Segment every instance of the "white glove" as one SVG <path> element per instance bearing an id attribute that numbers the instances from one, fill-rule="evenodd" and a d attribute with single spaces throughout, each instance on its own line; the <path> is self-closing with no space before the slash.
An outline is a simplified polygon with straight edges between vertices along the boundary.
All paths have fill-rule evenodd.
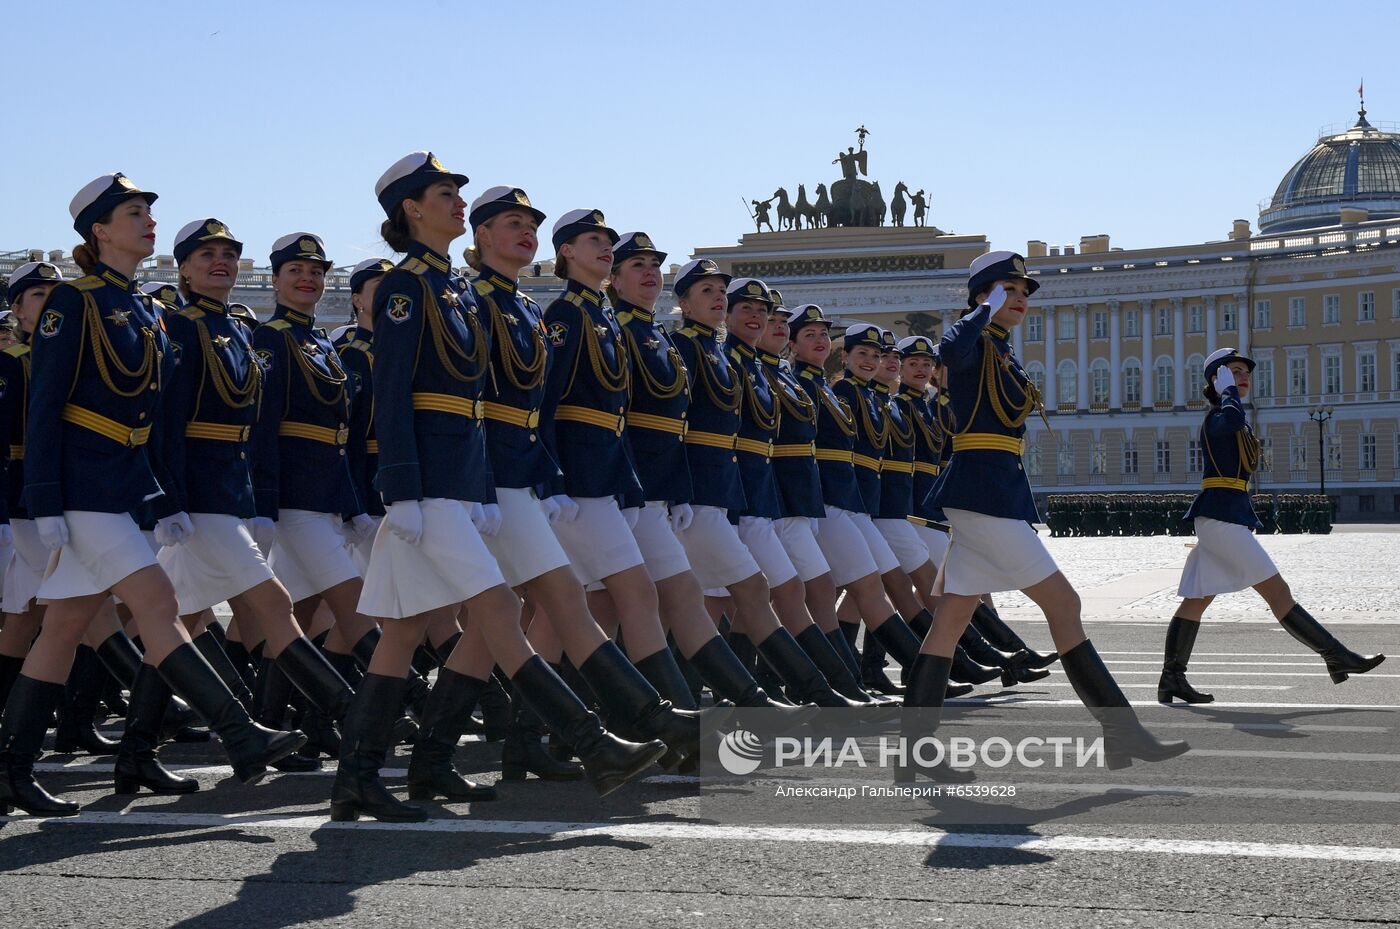
<path id="1" fill-rule="evenodd" d="M 992 313 L 994 314 L 1005 304 L 1007 297 L 1005 289 L 1001 284 L 997 284 L 990 292 L 983 304 L 990 307 Z"/>
<path id="2" fill-rule="evenodd" d="M 560 512 L 560 507 L 555 497 L 549 497 L 539 501 L 540 506 L 542 511 L 550 523 L 554 523 Z"/>
<path id="3" fill-rule="evenodd" d="M 694 512 L 690 504 L 680 503 L 671 506 L 669 512 L 672 530 L 677 533 L 682 532 L 689 528 L 694 518 Z"/>
<path id="4" fill-rule="evenodd" d="M 579 515 L 579 506 L 572 498 L 566 495 L 561 494 L 552 496 L 548 500 L 558 507 L 558 511 L 550 521 L 555 522 L 573 522 Z"/>
<path id="5" fill-rule="evenodd" d="M 1236 386 L 1233 371 L 1226 365 L 1221 365 L 1217 370 L 1212 382 L 1214 388 L 1217 394 L 1223 397 L 1225 388 Z"/>
<path id="6" fill-rule="evenodd" d="M 371 537 L 375 530 L 375 521 L 367 514 L 359 514 L 348 520 L 343 520 L 341 524 L 341 533 L 348 542 L 353 545 L 359 545 Z"/>
<path id="7" fill-rule="evenodd" d="M 166 547 L 182 544 L 194 535 L 194 528 L 188 514 L 182 511 L 158 520 L 154 531 L 155 539 L 161 546 Z"/>
<path id="8" fill-rule="evenodd" d="M 385 515 L 385 520 L 391 532 L 404 541 L 415 545 L 420 541 L 423 531 L 423 516 L 421 504 L 418 500 L 402 500 L 390 504 Z"/>
<path id="9" fill-rule="evenodd" d="M 276 536 L 276 524 L 271 518 L 258 516 L 248 520 L 247 525 L 256 545 L 265 553 L 269 550 Z"/>
<path id="10" fill-rule="evenodd" d="M 471 510 L 471 518 L 474 525 L 480 534 L 485 537 L 495 536 L 501 527 L 502 517 L 499 505 L 494 503 L 474 503 Z"/>
<path id="11" fill-rule="evenodd" d="M 41 517 L 36 518 L 36 525 L 41 541 L 50 551 L 57 551 L 69 542 L 69 531 L 65 517 L 61 516 Z"/>
<path id="12" fill-rule="evenodd" d="M 640 517 L 641 508 L 637 507 L 628 507 L 620 509 L 629 529 L 635 529 Z"/>

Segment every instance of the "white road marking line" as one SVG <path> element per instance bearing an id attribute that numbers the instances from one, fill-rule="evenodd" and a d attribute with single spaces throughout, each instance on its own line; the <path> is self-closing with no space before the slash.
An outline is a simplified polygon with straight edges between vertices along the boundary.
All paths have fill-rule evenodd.
<path id="1" fill-rule="evenodd" d="M 1247 662 L 1227 661 L 1199 661 L 1193 656 L 1189 666 L 1192 670 L 1201 665 L 1225 666 L 1243 668 L 1266 667 L 1303 667 L 1316 668 L 1320 666 L 1320 661 Z M 1160 658 L 1156 660 L 1145 660 L 1115 659 L 1105 663 L 1113 666 L 1128 665 L 1154 665 L 1160 668 L 1162 662 Z"/>
<path id="2" fill-rule="evenodd" d="M 383 823 L 367 820 L 356 823 L 335 823 L 318 816 L 282 816 L 255 814 L 84 813 L 74 817 L 44 820 L 45 825 L 83 826 L 112 825 L 171 827 L 274 829 L 302 831 L 325 829 L 420 833 L 548 836 L 562 840 L 591 837 L 718 842 L 769 842 L 799 844 L 868 845 L 924 849 L 957 848 L 1003 849 L 1045 853 L 1150 854 L 1400 864 L 1400 848 L 1383 847 L 1205 840 L 963 833 L 949 833 L 937 830 L 895 830 L 729 826 L 676 823 L 606 823 L 443 819 L 417 823 Z"/>
<path id="3" fill-rule="evenodd" d="M 88 772 L 110 774 L 114 768 L 113 763 L 90 758 L 78 759 L 65 763 L 43 762 L 34 764 L 34 771 L 42 773 L 84 773 Z M 219 764 L 163 763 L 164 768 L 177 773 L 225 778 L 234 776 L 232 766 Z M 699 784 L 700 780 L 696 775 L 680 775 L 660 774 L 641 779 L 638 783 L 659 785 L 680 784 Z M 320 770 L 305 772 L 269 772 L 275 777 L 324 777 L 336 775 L 337 765 L 333 762 L 326 762 Z M 386 780 L 395 780 L 407 777 L 407 768 L 384 767 L 380 769 L 380 778 Z"/>
<path id="4" fill-rule="evenodd" d="M 1197 671 L 1194 666 L 1188 670 L 1191 676 L 1272 677 L 1299 678 L 1325 678 L 1329 676 L 1326 671 L 1312 672 L 1282 671 Z M 1110 668 L 1115 675 L 1160 675 L 1160 669 L 1148 669 Z M 1351 679 L 1355 680 L 1400 679 L 1400 674 L 1381 674 L 1371 673 L 1353 675 Z"/>
<path id="5" fill-rule="evenodd" d="M 1374 704 L 1319 704 L 1295 702 L 1243 702 L 1215 701 L 1207 706 L 1211 709 L 1309 709 L 1322 711 L 1339 710 L 1370 711 L 1400 710 L 1400 705 Z M 978 698 L 972 697 L 953 698 L 945 701 L 949 704 L 976 705 L 980 703 L 991 704 L 1018 704 L 1070 706 L 1082 706 L 1082 702 L 1076 699 L 1061 700 L 1023 697 L 1015 693 L 1000 693 Z M 1263 690 L 1293 689 L 1290 687 L 1265 687 L 1244 685 L 1230 690 Z M 1134 707 L 1151 707 L 1160 705 L 1155 700 L 1133 702 Z M 1186 710 L 1186 705 L 1174 704 L 1178 710 Z"/>
<path id="6" fill-rule="evenodd" d="M 1036 681 L 1027 684 L 1017 685 L 1031 691 L 1047 688 L 1072 688 L 1070 682 L 1058 682 Z M 1237 685 L 1229 687 L 1232 691 L 1243 690 L 1266 690 L 1273 691 L 1294 689 L 1293 685 Z M 1119 686 L 1123 689 L 1149 689 L 1155 692 L 1157 686 L 1156 682 L 1146 683 L 1130 683 L 1120 682 Z M 1127 673 L 1149 673 L 1156 676 L 1160 672 L 1124 672 Z"/>

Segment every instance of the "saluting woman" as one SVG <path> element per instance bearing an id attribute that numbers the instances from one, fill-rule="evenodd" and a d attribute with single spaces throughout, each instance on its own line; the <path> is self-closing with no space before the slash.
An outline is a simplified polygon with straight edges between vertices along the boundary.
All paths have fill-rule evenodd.
<path id="1" fill-rule="evenodd" d="M 743 376 L 718 340 L 717 330 L 727 317 L 731 279 L 710 259 L 695 259 L 680 268 L 672 283 L 686 325 L 674 334 L 674 344 L 688 373 L 690 393 L 684 442 L 692 486 L 691 523 L 676 530 L 703 591 L 727 590 L 734 605 L 732 640 L 749 639 L 787 687 L 793 699 L 823 707 L 844 708 L 858 704 L 834 690 L 824 673 L 781 622 L 770 600 L 770 583 L 754 553 L 741 539 L 735 521 L 749 506 L 738 454 L 744 396 Z M 794 579 L 797 573 L 774 537 L 774 561 Z M 798 629 L 811 625 L 808 616 Z"/>
<path id="2" fill-rule="evenodd" d="M 520 604 L 481 538 L 502 528 L 486 441 L 483 392 L 490 374 L 490 337 L 471 286 L 453 270 L 447 257 L 452 242 L 466 230 L 466 205 L 458 193 L 468 178 L 447 170 L 429 151 L 404 155 L 381 176 L 374 192 L 387 217 L 381 231 L 388 245 L 406 257 L 380 281 L 374 305 L 377 369 L 373 387 L 380 449 L 377 483 L 386 504 L 386 516 L 376 535 L 359 608 L 384 620 L 384 629 L 343 730 L 340 766 L 332 793 L 332 817 L 350 821 L 363 812 L 382 820 L 419 821 L 427 811 L 394 798 L 379 779 L 413 655 L 433 621 L 467 606 L 467 629 L 446 660 L 429 695 L 411 768 L 413 796 L 473 800 L 493 798 L 494 789 L 476 787 L 452 771 L 451 756 L 471 709 L 485 689 L 493 664 L 498 665 L 543 719 L 573 745 L 597 791 L 607 793 L 640 774 L 667 750 L 659 740 L 637 744 L 614 738 L 528 643 L 518 621 Z"/>
<path id="3" fill-rule="evenodd" d="M 1216 595 L 1252 587 L 1264 599 L 1278 621 L 1292 637 L 1323 657 L 1333 683 L 1342 683 L 1349 675 L 1367 673 L 1385 660 L 1384 654 L 1364 656 L 1349 650 L 1295 601 L 1291 589 L 1252 532 L 1261 525 L 1252 508 L 1247 485 L 1259 462 L 1259 447 L 1242 406 L 1249 394 L 1255 362 L 1232 347 L 1218 349 L 1206 360 L 1204 393 L 1210 407 L 1198 435 L 1206 454 L 1201 489 L 1183 519 L 1192 520 L 1198 542 L 1186 559 L 1178 593 L 1184 599 L 1167 629 L 1164 664 L 1157 695 L 1160 702 L 1210 703 L 1214 696 L 1194 689 L 1184 675 L 1204 613 Z"/>
<path id="4" fill-rule="evenodd" d="M 1134 758 L 1156 762 L 1188 751 L 1186 742 L 1161 742 L 1144 729 L 1082 628 L 1079 596 L 1061 572 L 1033 528 L 1037 514 L 1020 457 L 1027 416 L 1040 408 L 1039 394 L 1010 350 L 1010 329 L 1023 320 L 1029 298 L 1040 284 L 1026 273 L 1023 257 L 1005 250 L 981 256 L 972 263 L 968 287 L 968 311 L 943 334 L 939 356 L 949 371 L 949 392 L 957 429 L 952 436 L 953 457 L 941 476 L 932 502 L 943 508 L 951 526 L 950 546 L 939 576 L 940 597 L 931 628 L 908 680 L 905 704 L 910 707 L 941 707 L 955 647 L 983 594 L 1004 590 L 1020 589 L 1045 612 L 1065 672 L 1076 692 L 1103 726 L 1107 766 L 1114 768 L 1129 766 Z"/>
<path id="5" fill-rule="evenodd" d="M 246 524 L 256 513 L 249 455 L 251 434 L 257 420 L 263 373 L 254 355 L 247 329 L 230 315 L 226 301 L 236 282 L 243 246 L 222 221 L 211 217 L 190 222 L 177 235 L 174 248 L 184 306 L 165 318 L 175 364 L 162 394 L 160 455 L 171 482 L 154 507 L 165 546 L 157 556 L 175 588 L 179 611 L 202 653 L 236 693 L 244 684 L 214 633 L 199 628 L 205 612 L 226 601 L 238 611 L 244 635 L 264 642 L 263 655 L 326 716 L 340 720 L 348 709 L 352 691 L 296 623 L 288 590 L 276 579 Z M 148 786 L 171 793 L 194 789 L 194 781 L 164 777 L 154 769 Z M 272 718 L 271 707 L 257 707 L 266 720 Z"/>
<path id="6" fill-rule="evenodd" d="M 0 807 L 17 806 L 31 813 L 76 814 L 78 806 L 54 799 L 33 781 L 32 769 L 52 707 L 59 701 L 76 645 L 109 590 L 131 606 L 146 652 L 132 690 L 160 691 L 162 707 L 171 688 L 195 708 L 219 735 L 238 777 L 246 783 L 261 779 L 267 765 L 298 749 L 306 740 L 302 733 L 267 730 L 256 724 L 195 647 L 179 620 L 175 593 L 131 514 L 162 491 L 146 447 L 158 409 L 163 376 L 170 364 L 169 344 L 149 297 L 137 294 L 131 280 L 140 262 L 153 253 L 156 225 L 149 206 L 157 195 L 137 189 L 123 174 L 101 175 L 83 188 L 69 205 L 75 229 L 85 240 L 73 255 L 86 276 L 53 288 L 36 325 L 26 437 L 24 499 L 42 541 L 62 560 L 75 559 L 102 590 L 74 597 L 50 576 L 37 594 L 50 600 L 41 631 L 12 690 L 0 731 Z"/>

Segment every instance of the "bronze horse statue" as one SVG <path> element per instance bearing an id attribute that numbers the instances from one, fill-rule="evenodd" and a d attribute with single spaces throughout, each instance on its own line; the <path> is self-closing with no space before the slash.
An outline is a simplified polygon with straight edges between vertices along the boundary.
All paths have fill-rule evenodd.
<path id="1" fill-rule="evenodd" d="M 804 184 L 799 184 L 798 191 L 798 196 L 794 205 L 796 228 L 799 229 L 803 228 L 804 219 L 808 221 L 810 226 L 814 227 L 810 222 L 810 218 L 812 210 L 812 206 L 808 199 Z"/>
<path id="2" fill-rule="evenodd" d="M 810 228 L 819 228 L 830 225 L 830 202 L 827 188 L 824 183 L 819 183 L 815 188 L 816 200 L 809 210 L 807 217 Z"/>
<path id="3" fill-rule="evenodd" d="M 898 181 L 890 206 L 892 225 L 896 227 L 903 227 L 907 207 L 905 196 L 909 192 L 907 186 L 903 181 Z"/>
<path id="4" fill-rule="evenodd" d="M 778 231 L 798 228 L 798 213 L 789 199 L 789 195 L 785 188 L 780 187 L 774 192 L 773 199 L 777 199 Z"/>

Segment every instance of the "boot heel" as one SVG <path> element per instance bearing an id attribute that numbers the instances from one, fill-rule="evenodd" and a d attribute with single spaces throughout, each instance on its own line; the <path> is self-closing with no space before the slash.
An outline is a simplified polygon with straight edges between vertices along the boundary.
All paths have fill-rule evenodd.
<path id="1" fill-rule="evenodd" d="M 523 766 L 510 765 L 502 767 L 502 781 L 522 782 L 528 780 L 528 770 Z"/>
<path id="2" fill-rule="evenodd" d="M 1167 689 L 1159 688 L 1157 692 L 1157 701 L 1162 704 L 1169 705 L 1173 702 L 1173 693 Z"/>
<path id="3" fill-rule="evenodd" d="M 140 785 L 139 781 L 129 778 L 119 778 L 114 781 L 114 794 L 119 795 L 130 796 L 139 794 L 140 789 Z"/>
<path id="4" fill-rule="evenodd" d="M 1349 679 L 1349 672 L 1333 671 L 1329 671 L 1329 675 L 1333 684 L 1339 684 Z"/>
<path id="5" fill-rule="evenodd" d="M 359 810 L 356 804 L 352 802 L 333 802 L 331 805 L 331 820 L 337 822 L 353 822 L 358 820 L 359 816 Z"/>
<path id="6" fill-rule="evenodd" d="M 1113 751 L 1106 751 L 1105 758 L 1106 768 L 1110 770 L 1121 770 L 1132 766 L 1133 761 L 1133 757 L 1130 753 Z"/>
<path id="7" fill-rule="evenodd" d="M 11 813 L 13 808 L 9 803 L 5 802 L 0 804 L 0 816 L 9 816 Z"/>

